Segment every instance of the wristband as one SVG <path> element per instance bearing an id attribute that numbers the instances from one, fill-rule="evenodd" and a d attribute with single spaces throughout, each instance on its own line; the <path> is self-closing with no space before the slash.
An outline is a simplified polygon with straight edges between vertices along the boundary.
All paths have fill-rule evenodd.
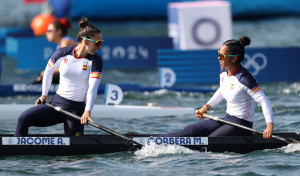
<path id="1" fill-rule="evenodd" d="M 209 110 L 209 109 L 212 107 L 208 104 L 203 105 Z"/>
<path id="2" fill-rule="evenodd" d="M 35 102 L 37 104 L 45 104 L 44 100 L 43 102 L 39 97 Z"/>

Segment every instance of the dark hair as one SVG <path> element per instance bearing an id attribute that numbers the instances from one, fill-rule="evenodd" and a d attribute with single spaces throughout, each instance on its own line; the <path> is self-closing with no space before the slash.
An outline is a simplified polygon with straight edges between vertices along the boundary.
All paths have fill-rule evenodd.
<path id="1" fill-rule="evenodd" d="M 101 33 L 101 31 L 91 24 L 89 22 L 87 17 L 84 17 L 80 20 L 79 25 L 80 29 L 77 35 L 77 41 L 79 44 L 82 40 L 81 36 L 82 37 L 91 38 L 95 36 L 95 34 L 100 33 Z"/>
<path id="2" fill-rule="evenodd" d="M 241 54 L 238 57 L 238 62 L 240 63 L 244 60 L 245 50 L 245 46 L 246 46 L 250 45 L 251 41 L 249 37 L 247 36 L 243 36 L 238 39 L 240 40 L 231 39 L 233 40 L 228 40 L 222 44 L 228 46 L 230 54 L 229 52 L 230 55 L 234 55 Z"/>
<path id="3" fill-rule="evenodd" d="M 68 27 L 69 28 L 71 27 L 70 20 L 71 19 L 65 18 L 61 18 L 59 19 L 58 19 L 52 22 L 52 23 L 54 26 L 56 30 L 61 30 L 62 32 L 62 36 L 66 36 L 68 31 Z"/>

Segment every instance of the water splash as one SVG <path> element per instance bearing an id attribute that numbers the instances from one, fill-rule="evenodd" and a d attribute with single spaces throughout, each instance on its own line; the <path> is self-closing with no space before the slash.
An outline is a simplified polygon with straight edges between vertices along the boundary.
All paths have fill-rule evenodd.
<path id="1" fill-rule="evenodd" d="M 298 143 L 294 143 L 290 144 L 281 148 L 280 147 L 280 151 L 283 151 L 285 153 L 300 153 L 300 144 Z"/>
<path id="2" fill-rule="evenodd" d="M 189 154 L 197 152 L 184 147 L 176 145 L 166 145 L 168 144 L 162 145 L 158 145 L 153 142 L 151 142 L 151 143 L 144 146 L 139 150 L 134 153 L 137 158 L 138 159 L 142 159 L 150 157 L 157 157 L 165 155 L 176 154 Z"/>

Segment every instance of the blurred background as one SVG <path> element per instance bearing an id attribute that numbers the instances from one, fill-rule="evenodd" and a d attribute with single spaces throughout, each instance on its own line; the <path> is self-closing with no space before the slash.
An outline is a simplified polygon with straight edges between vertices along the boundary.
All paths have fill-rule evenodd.
<path id="1" fill-rule="evenodd" d="M 300 2 L 296 0 L 267 0 L 263 1 L 257 0 L 249 1 L 245 0 L 201 1 L 173 0 L 154 0 L 150 1 L 144 0 L 112 0 L 108 1 L 86 0 L 16 0 L 12 1 L 0 0 L 0 23 L 1 87 L 2 94 L 7 94 L 7 89 L 12 89 L 13 84 L 30 84 L 35 80 L 40 71 L 44 69 L 48 60 L 55 50 L 56 45 L 48 41 L 44 35 L 50 21 L 50 16 L 58 19 L 65 17 L 71 19 L 71 27 L 68 32 L 68 36 L 75 38 L 79 29 L 78 22 L 84 16 L 89 18 L 90 22 L 102 30 L 104 41 L 103 46 L 99 53 L 104 61 L 104 76 L 101 83 L 112 83 L 121 84 L 134 83 L 144 86 L 161 86 L 160 80 L 162 76 L 160 72 L 160 68 L 169 68 L 175 72 L 176 79 L 171 86 L 180 86 L 185 85 L 199 87 L 218 83 L 218 75 L 219 65 L 217 61 L 217 51 L 223 42 L 232 38 L 237 39 L 243 35 L 249 36 L 253 42 L 246 49 L 246 56 L 243 64 L 252 72 L 260 83 L 271 82 L 299 82 L 299 74 L 298 64 L 300 64 L 298 53 L 300 44 L 299 30 L 300 26 L 300 12 L 299 8 Z M 39 17 L 44 13 L 47 17 Z"/>

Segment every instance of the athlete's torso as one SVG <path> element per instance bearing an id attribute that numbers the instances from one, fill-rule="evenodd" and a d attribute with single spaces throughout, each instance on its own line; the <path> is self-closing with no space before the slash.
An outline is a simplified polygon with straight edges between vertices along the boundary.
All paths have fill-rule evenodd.
<path id="1" fill-rule="evenodd" d="M 73 52 L 75 47 L 73 46 L 71 47 L 67 47 L 58 49 L 51 58 L 51 60 L 55 65 L 59 64 L 60 80 L 59 87 L 57 93 L 63 97 L 71 100 L 80 102 L 85 100 L 87 91 L 89 87 L 89 78 L 101 79 L 103 65 L 101 57 L 98 55 L 89 55 L 85 58 L 78 58 L 74 56 Z"/>
<path id="2" fill-rule="evenodd" d="M 227 75 L 227 69 L 222 69 L 220 75 L 220 88 L 222 96 L 226 99 L 227 103 L 227 113 L 229 114 L 245 120 L 252 121 L 256 106 L 256 102 L 254 100 L 250 95 L 255 93 L 260 90 L 255 79 L 254 78 L 249 72 L 247 69 L 240 65 L 238 69 L 234 75 L 230 76 Z"/>

